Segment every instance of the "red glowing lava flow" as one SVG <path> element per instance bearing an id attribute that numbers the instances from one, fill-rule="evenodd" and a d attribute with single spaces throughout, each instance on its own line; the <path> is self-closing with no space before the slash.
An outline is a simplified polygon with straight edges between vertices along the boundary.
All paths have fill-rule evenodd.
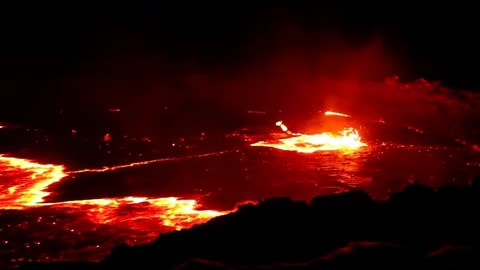
<path id="1" fill-rule="evenodd" d="M 101 172 L 112 171 L 125 168 L 141 166 L 156 163 L 170 161 L 175 161 L 188 159 L 205 157 L 219 155 L 227 152 L 223 151 L 222 152 L 218 152 L 202 154 L 184 157 L 176 157 L 166 158 L 156 159 L 138 162 L 136 162 L 120 165 L 115 166 L 98 168 L 90 169 L 85 169 L 74 171 L 69 172 L 69 174 L 83 173 L 88 172 Z"/>
<path id="2" fill-rule="evenodd" d="M 338 116 L 347 117 L 351 117 L 351 116 L 346 114 L 330 111 L 326 111 L 324 114 L 324 115 L 329 116 Z"/>
<path id="3" fill-rule="evenodd" d="M 251 146 L 269 147 L 287 151 L 294 151 L 302 153 L 313 153 L 319 151 L 329 151 L 336 150 L 341 151 L 344 153 L 351 153 L 362 147 L 367 145 L 361 141 L 358 131 L 352 128 L 347 128 L 340 131 L 336 134 L 328 132 L 310 135 L 298 133 L 292 133 L 282 121 L 279 121 L 275 124 L 280 127 L 284 132 L 291 136 L 291 137 L 270 141 L 261 141 L 251 144 Z M 349 115 L 329 111 L 324 113 L 327 116 L 336 115 L 334 116 L 350 117 Z"/>
<path id="4" fill-rule="evenodd" d="M 45 198 L 51 193 L 46 191 L 50 185 L 65 180 L 68 175 L 84 172 L 97 172 L 110 171 L 130 167 L 140 166 L 158 162 L 209 156 L 222 154 L 222 152 L 178 158 L 159 159 L 97 169 L 91 169 L 69 172 L 65 171 L 65 167 L 61 165 L 40 164 L 30 160 L 0 155 L 0 209 L 25 209 L 35 207 L 45 206 L 62 209 L 70 213 L 82 214 L 92 222 L 99 224 L 124 224 L 126 228 L 136 230 L 153 231 L 156 236 L 155 226 L 160 225 L 174 229 L 186 228 L 196 224 L 204 222 L 214 217 L 228 213 L 211 210 L 197 210 L 199 205 L 196 199 L 180 199 L 176 197 L 158 198 L 138 197 L 106 198 L 45 203 Z"/>

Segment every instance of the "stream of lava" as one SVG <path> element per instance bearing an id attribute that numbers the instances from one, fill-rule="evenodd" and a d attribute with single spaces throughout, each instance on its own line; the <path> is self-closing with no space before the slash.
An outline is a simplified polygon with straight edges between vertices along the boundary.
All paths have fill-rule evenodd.
<path id="1" fill-rule="evenodd" d="M 309 134 L 292 133 L 282 121 L 279 121 L 275 124 L 280 127 L 284 132 L 291 136 L 291 137 L 270 141 L 259 141 L 250 145 L 253 146 L 269 147 L 287 151 L 294 151 L 302 153 L 313 153 L 319 151 L 340 151 L 344 153 L 350 153 L 367 145 L 361 141 L 358 131 L 353 128 L 348 128 L 344 129 L 337 134 L 328 132 L 317 134 L 307 135 Z M 332 116 L 350 117 L 349 115 L 328 111 L 324 113 L 327 116 Z"/>
<path id="2" fill-rule="evenodd" d="M 31 208 L 48 207 L 57 209 L 61 208 L 65 212 L 82 215 L 95 224 L 110 224 L 114 225 L 123 224 L 126 228 L 156 234 L 155 226 L 161 226 L 176 229 L 186 228 L 226 213 L 212 210 L 197 210 L 199 205 L 196 199 L 180 199 L 176 197 L 157 198 L 137 197 L 107 198 L 53 202 L 45 202 L 45 198 L 51 193 L 46 190 L 53 184 L 65 180 L 68 176 L 84 172 L 100 172 L 144 165 L 156 162 L 169 161 L 178 159 L 170 158 L 153 160 L 97 169 L 91 169 L 68 172 L 63 165 L 40 164 L 30 160 L 0 155 L 0 209 L 12 209 L 23 210 Z M 222 154 L 220 152 L 186 157 L 182 159 Z"/>

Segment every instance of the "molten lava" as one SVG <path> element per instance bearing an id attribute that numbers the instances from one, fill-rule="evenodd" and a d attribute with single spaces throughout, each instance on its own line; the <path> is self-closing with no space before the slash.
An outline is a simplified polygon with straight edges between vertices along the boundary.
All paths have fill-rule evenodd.
<path id="1" fill-rule="evenodd" d="M 349 117 L 351 116 L 346 114 L 330 111 L 326 111 L 324 114 L 324 115 L 329 116 L 340 116 L 345 117 Z"/>
<path id="2" fill-rule="evenodd" d="M 58 182 L 66 176 L 63 166 L 37 164 L 31 161 L 0 155 L 0 165 L 1 175 L 3 179 L 0 188 L 0 209 L 20 209 L 41 204 L 46 196 L 51 193 L 44 191 L 52 184 Z"/>
<path id="3" fill-rule="evenodd" d="M 50 185 L 63 180 L 71 174 L 85 172 L 99 172 L 143 165 L 161 161 L 168 161 L 174 159 L 161 159 L 134 163 L 112 167 L 107 167 L 100 169 L 89 169 L 81 171 L 66 172 L 64 166 L 58 165 L 44 165 L 28 160 L 0 155 L 0 169 L 1 173 L 0 192 L 0 209 L 23 209 L 44 206 L 55 208 L 61 208 L 67 212 L 84 216 L 93 223 L 119 225 L 123 224 L 125 228 L 156 234 L 155 226 L 162 226 L 177 229 L 185 228 L 208 220 L 212 218 L 227 213 L 210 210 L 198 210 L 198 201 L 193 199 L 187 200 L 174 197 L 160 198 L 135 197 L 113 198 L 107 198 L 46 203 L 45 198 L 51 193 L 46 191 Z M 199 157 L 192 156 L 186 158 Z M 210 154 L 199 155 L 205 156 Z"/>
<path id="4" fill-rule="evenodd" d="M 319 151 L 341 151 L 344 153 L 350 153 L 362 147 L 366 146 L 366 144 L 362 142 L 357 130 L 351 128 L 347 128 L 342 130 L 336 134 L 334 133 L 326 132 L 318 134 L 312 134 L 312 135 L 297 133 L 292 133 L 282 121 L 279 121 L 275 124 L 280 127 L 284 132 L 291 136 L 291 137 L 270 141 L 260 141 L 250 145 L 253 146 L 269 147 L 289 151 L 294 151 L 302 153 L 313 153 Z M 329 111 L 324 113 L 327 116 L 335 115 L 333 116 L 351 117 L 348 115 Z"/>

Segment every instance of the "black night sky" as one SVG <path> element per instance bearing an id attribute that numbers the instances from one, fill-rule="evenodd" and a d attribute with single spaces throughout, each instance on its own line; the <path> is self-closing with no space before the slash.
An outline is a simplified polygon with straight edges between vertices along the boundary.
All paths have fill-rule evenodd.
<path id="1" fill-rule="evenodd" d="M 207 90 L 192 90 L 192 85 L 201 84 L 207 75 L 210 80 L 235 80 L 238 74 L 257 73 L 256 69 L 262 70 L 262 65 L 287 52 L 332 50 L 340 39 L 345 48 L 354 48 L 374 39 L 380 42 L 393 64 L 383 66 L 368 74 L 362 74 L 366 79 L 381 80 L 387 75 L 398 74 L 404 81 L 422 77 L 442 81 L 460 88 L 479 88 L 476 63 L 479 59 L 474 8 L 466 5 L 449 6 L 445 4 L 409 5 L 403 3 L 363 4 L 326 4 L 321 1 L 263 1 L 259 3 L 244 1 L 199 3 L 179 2 L 169 5 L 160 2 L 155 3 L 131 4 L 50 4 L 40 3 L 1 7 L 0 84 L 2 96 L 1 119 L 8 120 L 42 119 L 49 115 L 56 115 L 66 108 L 87 114 L 110 106 L 117 107 L 133 106 L 133 110 L 149 108 L 153 110 L 172 104 L 217 104 L 218 91 L 236 93 L 238 89 Z M 335 66 L 324 65 L 318 70 L 327 76 L 341 75 L 342 63 L 336 72 Z M 242 91 L 260 91 L 246 87 Z M 342 53 L 341 49 L 333 59 Z"/>

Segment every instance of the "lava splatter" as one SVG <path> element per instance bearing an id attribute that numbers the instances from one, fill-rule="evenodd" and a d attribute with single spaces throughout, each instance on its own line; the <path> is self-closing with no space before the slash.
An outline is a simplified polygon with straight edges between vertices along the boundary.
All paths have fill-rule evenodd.
<path id="1" fill-rule="evenodd" d="M 259 141 L 250 145 L 253 146 L 269 147 L 289 151 L 294 151 L 302 153 L 313 153 L 319 151 L 332 151 L 336 150 L 341 151 L 344 153 L 351 153 L 362 147 L 367 146 L 361 139 L 357 130 L 353 128 L 345 128 L 337 133 L 325 132 L 318 134 L 308 135 L 310 134 L 292 133 L 282 121 L 279 121 L 275 124 L 280 127 L 282 131 L 291 136 L 291 137 L 270 141 Z M 335 116 L 350 117 L 349 115 L 328 111 L 324 113 L 327 116 Z"/>

